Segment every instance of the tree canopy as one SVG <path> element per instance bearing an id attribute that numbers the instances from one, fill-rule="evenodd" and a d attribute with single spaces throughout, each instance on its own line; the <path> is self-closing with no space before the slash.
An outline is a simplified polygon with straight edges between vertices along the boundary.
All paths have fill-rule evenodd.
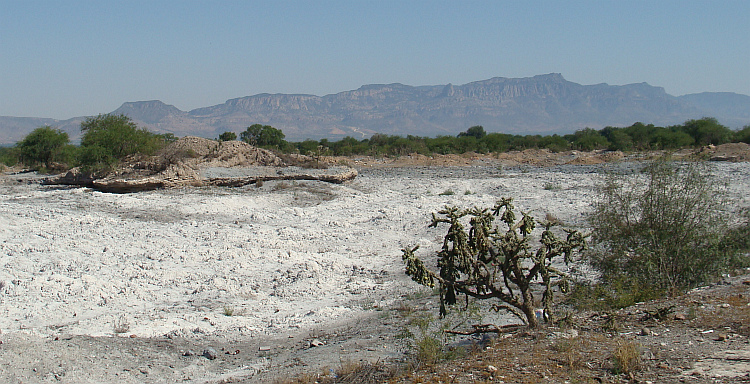
<path id="1" fill-rule="evenodd" d="M 241 140 L 251 145 L 258 146 L 265 146 L 263 147 L 271 146 L 279 148 L 283 146 L 285 142 L 284 140 L 285 136 L 282 131 L 269 125 L 253 124 L 240 134 Z"/>
<path id="2" fill-rule="evenodd" d="M 219 140 L 220 141 L 233 141 L 237 139 L 237 137 L 236 133 L 229 131 L 221 133 L 218 138 Z"/>
<path id="3" fill-rule="evenodd" d="M 127 115 L 117 115 L 107 114 L 88 118 L 81 123 L 81 129 L 84 133 L 81 140 L 82 152 L 82 162 L 87 164 L 100 163 L 110 163 L 121 160 L 128 156 L 138 153 L 148 155 L 152 154 L 164 146 L 167 137 L 154 134 L 143 128 L 139 128 Z"/>
<path id="4" fill-rule="evenodd" d="M 67 133 L 57 129 L 47 126 L 43 126 L 36 129 L 29 134 L 21 141 L 17 143 L 18 153 L 20 161 L 27 165 L 32 166 L 40 165 L 46 168 L 50 168 L 53 162 L 60 161 L 64 161 L 64 149 L 69 143 L 69 137 Z"/>

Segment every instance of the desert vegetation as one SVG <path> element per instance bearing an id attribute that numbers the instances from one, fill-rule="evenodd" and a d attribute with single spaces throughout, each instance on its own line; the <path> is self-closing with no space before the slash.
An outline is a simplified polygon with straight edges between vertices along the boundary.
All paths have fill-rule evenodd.
<path id="1" fill-rule="evenodd" d="M 447 207 L 433 215 L 431 226 L 436 227 L 441 224 L 449 224 L 442 249 L 437 253 L 439 273 L 432 272 L 415 254 L 419 247 L 403 249 L 403 259 L 406 264 L 406 273 L 417 283 L 432 288 L 438 283 L 440 298 L 440 316 L 446 316 L 448 306 L 458 304 L 460 295 L 482 300 L 493 299 L 500 302 L 490 304 L 494 311 L 508 311 L 533 328 L 538 327 L 540 319 L 551 317 L 554 290 L 567 291 L 570 277 L 552 263 L 561 258 L 566 264 L 587 245 L 582 234 L 575 230 L 568 230 L 562 239 L 551 230 L 556 224 L 549 222 L 540 223 L 544 230 L 541 234 L 539 248 L 532 249 L 530 237 L 538 222 L 528 214 L 517 220 L 511 198 L 504 198 L 491 209 Z M 539 281 L 543 287 L 541 301 L 536 298 L 532 285 Z M 508 229 L 504 231 L 493 224 L 497 215 Z M 535 311 L 540 305 L 540 301 L 543 308 L 541 314 Z M 468 220 L 468 231 L 464 222 Z"/>
<path id="2" fill-rule="evenodd" d="M 473 126 L 455 136 L 422 137 L 409 135 L 405 137 L 393 135 L 379 134 L 360 140 L 350 137 L 334 141 L 327 139 L 287 142 L 283 131 L 268 125 L 254 124 L 239 134 L 227 131 L 218 136 L 219 141 L 241 140 L 255 146 L 276 151 L 281 154 L 300 154 L 313 157 L 366 155 L 373 156 L 401 156 L 413 154 L 430 155 L 434 154 L 493 153 L 530 149 L 545 149 L 555 152 L 570 150 L 609 150 L 626 151 L 671 150 L 736 142 L 750 143 L 750 125 L 734 132 L 713 118 L 707 117 L 688 121 L 678 125 L 663 127 L 638 122 L 628 127 L 606 127 L 600 130 L 586 128 L 567 135 L 516 135 L 501 133 L 487 133 L 482 126 Z M 123 115 L 100 115 L 85 120 L 81 125 L 83 135 L 80 146 L 70 145 L 66 134 L 51 127 L 40 127 L 11 148 L 0 148 L 0 163 L 10 166 L 20 163 L 35 169 L 52 171 L 79 166 L 104 169 L 112 166 L 126 157 L 138 154 L 150 155 L 177 137 L 171 134 L 155 134 L 137 126 L 131 119 Z"/>
<path id="3" fill-rule="evenodd" d="M 416 246 L 404 248 L 401 256 L 409 276 L 418 283 L 434 290 L 424 289 L 434 302 L 423 311 L 406 302 L 387 310 L 409 323 L 402 336 L 409 339 L 410 374 L 450 361 L 451 369 L 473 369 L 478 379 L 497 379 L 514 364 L 510 353 L 488 357 L 494 347 L 558 359 L 548 370 L 568 369 L 568 373 L 586 369 L 592 360 L 612 375 L 632 376 L 650 363 L 642 357 L 647 345 L 620 336 L 627 329 L 616 309 L 651 300 L 677 300 L 693 288 L 703 286 L 748 265 L 748 214 L 727 198 L 725 184 L 714 175 L 708 163 L 677 163 L 665 159 L 645 164 L 636 172 L 613 173 L 604 177 L 592 200 L 593 210 L 585 226 L 565 231 L 550 213 L 541 221 L 524 212 L 517 218 L 513 200 L 505 197 L 489 208 L 450 205 L 433 213 L 424 211 L 425 223 L 441 231 L 442 247 L 436 252 L 422 254 Z M 18 162 L 47 172 L 75 165 L 104 169 L 129 158 L 157 153 L 174 136 L 153 134 L 136 126 L 126 116 L 99 116 L 82 123 L 84 134 L 80 147 L 71 145 L 66 134 L 51 127 L 40 127 L 13 148 L 0 148 L 0 159 L 10 165 Z M 638 123 L 630 127 L 579 131 L 572 135 L 541 138 L 560 146 L 541 146 L 550 150 L 577 148 L 630 150 L 669 149 L 676 143 L 687 146 L 717 144 L 746 137 L 748 128 L 736 132 L 716 126 L 711 119 L 690 121 L 678 127 L 659 128 Z M 432 138 L 375 136 L 365 142 L 349 138 L 336 142 L 308 140 L 309 150 L 285 141 L 281 131 L 269 126 L 253 126 L 241 137 L 246 141 L 295 156 L 305 152 L 316 164 L 323 156 L 335 154 L 341 142 L 361 147 L 364 154 L 391 155 L 412 153 L 412 144 L 444 143 L 432 149 L 487 151 L 480 143 L 505 136 L 504 150 L 510 150 L 511 135 L 487 133 L 478 125 L 455 137 Z M 513 329 L 518 337 L 500 339 L 464 349 L 448 348 L 446 334 L 501 333 L 507 331 L 475 317 L 477 309 L 510 312 L 524 325 Z M 381 364 L 343 362 L 340 368 L 310 377 L 311 382 L 382 381 L 406 374 Z M 257 184 L 258 190 L 287 193 L 295 206 L 305 207 L 298 196 L 315 195 L 315 204 L 333 199 L 334 193 L 293 182 L 278 182 L 265 187 Z M 584 319 L 597 326 L 596 331 L 582 336 L 559 336 L 547 346 L 538 344 L 538 333 L 550 328 L 559 333 L 576 328 L 576 315 L 591 310 L 599 312 Z M 443 184 L 431 194 L 453 204 L 462 198 L 473 199 L 478 186 Z M 638 313 L 640 323 L 662 325 L 675 313 L 672 304 L 656 304 Z M 565 267 L 573 260 L 587 261 L 597 274 L 594 279 L 580 280 Z M 228 304 L 215 310 L 227 321 L 242 317 L 243 307 Z M 567 192 L 554 180 L 536 184 L 546 196 Z M 744 317 L 748 309 L 746 296 L 738 295 L 729 305 Z M 115 335 L 130 331 L 129 318 L 119 317 L 112 326 Z M 684 318 L 695 319 L 708 310 L 694 305 Z M 731 320 L 720 324 L 717 319 L 711 326 L 733 327 Z M 218 140 L 230 141 L 237 138 L 227 133 Z M 193 157 L 195 152 L 179 152 L 178 156 Z M 541 362 L 530 359 L 530 366 Z"/>
<path id="4" fill-rule="evenodd" d="M 63 171 L 79 165 L 93 172 L 107 171 L 119 162 L 131 156 L 151 155 L 177 138 L 170 134 L 159 135 L 139 127 L 126 115 L 112 115 L 108 114 L 88 118 L 80 124 L 83 135 L 79 146 L 71 145 L 68 134 L 52 127 L 45 126 L 36 129 L 13 147 L 4 149 L 0 153 L 0 160 L 7 165 L 21 163 L 28 167 L 44 172 Z"/>
<path id="5" fill-rule="evenodd" d="M 717 145 L 732 142 L 741 142 L 750 143 L 750 127 L 746 126 L 742 130 L 734 131 L 720 124 L 715 118 L 706 118 L 690 120 L 678 125 L 663 127 L 638 122 L 628 127 L 608 127 L 598 130 L 587 128 L 565 135 L 516 135 L 501 133 L 487 133 L 482 126 L 474 126 L 455 136 L 422 137 L 409 135 L 405 137 L 396 135 L 376 134 L 369 138 L 360 140 L 350 137 L 346 137 L 338 141 L 320 140 L 307 140 L 296 143 L 284 143 L 279 147 L 285 151 L 294 151 L 304 154 L 315 151 L 320 147 L 325 148 L 326 154 L 339 156 L 362 155 L 401 156 L 411 154 L 459 154 L 468 152 L 489 153 L 538 148 L 556 152 L 570 150 L 588 151 L 593 150 L 639 151 L 673 149 L 713 144 Z"/>

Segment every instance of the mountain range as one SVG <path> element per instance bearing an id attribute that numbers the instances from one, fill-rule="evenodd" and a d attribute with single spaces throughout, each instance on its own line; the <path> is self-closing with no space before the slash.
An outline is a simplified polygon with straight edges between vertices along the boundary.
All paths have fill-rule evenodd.
<path id="1" fill-rule="evenodd" d="M 348 135 L 359 139 L 368 137 L 375 133 L 424 136 L 455 135 L 474 125 L 482 125 L 486 131 L 519 134 L 567 134 L 586 127 L 598 129 L 607 126 L 627 126 L 639 121 L 663 126 L 682 123 L 687 120 L 707 116 L 716 117 L 719 122 L 732 128 L 739 128 L 750 123 L 750 96 L 726 92 L 705 92 L 676 97 L 666 93 L 664 89 L 644 83 L 621 85 L 596 84 L 583 85 L 565 80 L 561 74 L 554 73 L 525 78 L 493 78 L 461 85 L 412 86 L 401 84 L 364 85 L 358 89 L 322 96 L 299 94 L 262 94 L 231 99 L 222 104 L 185 111 L 157 100 L 151 101 L 127 102 L 111 113 L 128 115 L 139 125 L 158 133 L 172 133 L 179 137 L 188 135 L 213 138 L 226 131 L 240 132 L 255 123 L 271 125 L 282 130 L 290 141 L 326 138 L 335 140 Z M 0 144 L 14 143 L 39 126 L 50 125 L 68 132 L 74 141 L 80 137 L 80 123 L 85 117 L 60 120 L 46 118 L 0 117 Z"/>

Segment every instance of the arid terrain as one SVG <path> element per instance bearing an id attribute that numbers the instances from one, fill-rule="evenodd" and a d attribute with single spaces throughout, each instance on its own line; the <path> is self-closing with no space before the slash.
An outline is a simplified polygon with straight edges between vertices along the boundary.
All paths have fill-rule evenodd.
<path id="1" fill-rule="evenodd" d="M 403 274 L 400 248 L 417 245 L 424 256 L 440 248 L 445 228 L 428 228 L 431 213 L 447 205 L 490 206 L 500 197 L 511 196 L 519 209 L 540 218 L 550 215 L 567 225 L 585 230 L 595 188 L 607 170 L 636 173 L 644 156 L 630 157 L 615 153 L 582 154 L 541 152 L 494 156 L 405 157 L 396 161 L 366 158 L 330 159 L 357 168 L 359 176 L 340 185 L 312 180 L 274 180 L 237 187 L 184 187 L 125 194 L 104 193 L 83 187 L 42 185 L 38 174 L 6 172 L 0 180 L 0 383 L 171 383 L 272 382 L 301 375 L 330 376 L 344 365 L 369 363 L 388 370 L 411 359 L 413 340 L 403 334 L 415 316 L 436 313 L 437 299 Z M 646 318 L 647 313 L 670 303 L 650 303 L 608 314 L 588 313 L 573 315 L 565 327 L 519 332 L 472 347 L 474 358 L 433 369 L 418 369 L 398 380 L 430 382 L 615 382 L 621 380 L 661 382 L 738 382 L 745 381 L 750 351 L 747 277 L 736 277 L 673 300 L 677 306 L 663 319 Z M 737 207 L 749 206 L 750 174 L 748 162 L 710 162 L 717 176 L 729 182 L 729 191 Z M 644 366 L 629 376 L 612 374 L 611 355 L 619 342 L 637 342 Z M 516 322 L 513 318 L 497 317 L 482 319 L 500 325 Z M 469 346 L 482 339 L 467 337 L 448 341 Z M 519 356 L 505 352 L 519 349 Z"/>

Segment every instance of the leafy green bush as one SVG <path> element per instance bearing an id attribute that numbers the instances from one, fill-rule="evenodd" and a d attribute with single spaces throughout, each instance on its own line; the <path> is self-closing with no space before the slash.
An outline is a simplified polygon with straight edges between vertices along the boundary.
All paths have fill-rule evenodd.
<path id="1" fill-rule="evenodd" d="M 14 147 L 0 147 L 0 164 L 3 164 L 7 166 L 15 166 L 18 162 L 18 148 Z"/>
<path id="2" fill-rule="evenodd" d="M 237 139 L 237 137 L 236 133 L 230 131 L 226 131 L 219 135 L 218 140 L 221 141 L 233 141 Z"/>
<path id="3" fill-rule="evenodd" d="M 725 126 L 721 125 L 716 118 L 704 117 L 704 118 L 686 121 L 680 128 L 683 131 L 693 137 L 696 144 L 701 145 L 713 144 L 716 145 L 723 144 L 731 141 L 735 133 Z"/>
<path id="4" fill-rule="evenodd" d="M 129 156 L 137 154 L 151 155 L 163 147 L 172 138 L 168 135 L 157 135 L 137 126 L 130 118 L 124 115 L 115 115 L 107 114 L 88 118 L 81 123 L 81 129 L 84 133 L 81 142 L 81 164 L 90 166 L 100 164 L 110 165 Z"/>
<path id="5" fill-rule="evenodd" d="M 664 294 L 675 294 L 709 281 L 732 266 L 738 248 L 728 243 L 729 222 L 727 213 L 728 203 L 723 184 L 710 173 L 707 165 L 701 163 L 679 164 L 661 160 L 650 164 L 643 169 L 643 179 L 611 175 L 599 189 L 594 211 L 589 219 L 593 229 L 593 242 L 595 251 L 591 255 L 592 265 L 601 272 L 603 281 L 621 285 L 625 291 L 634 290 Z"/>
<path id="6" fill-rule="evenodd" d="M 749 144 L 750 144 L 750 125 L 745 125 L 742 129 L 734 133 L 734 141 L 739 142 L 743 142 Z"/>
<path id="7" fill-rule="evenodd" d="M 69 138 L 67 133 L 57 129 L 47 126 L 43 126 L 34 130 L 16 145 L 19 160 L 28 166 L 46 170 L 51 169 L 54 162 L 67 162 L 71 160 L 68 155 L 70 154 L 70 150 L 66 150 L 65 146 L 69 146 Z"/>
<path id="8" fill-rule="evenodd" d="M 253 146 L 270 147 L 281 148 L 286 143 L 284 140 L 285 136 L 282 131 L 269 125 L 253 124 L 244 131 L 240 133 L 241 140 Z"/>

